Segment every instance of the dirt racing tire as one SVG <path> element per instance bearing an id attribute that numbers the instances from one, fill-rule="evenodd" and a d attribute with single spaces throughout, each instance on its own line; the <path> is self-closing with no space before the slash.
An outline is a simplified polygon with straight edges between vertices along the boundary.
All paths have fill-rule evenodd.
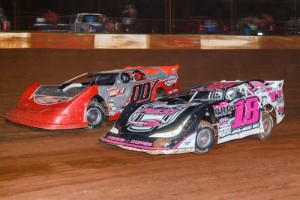
<path id="1" fill-rule="evenodd" d="M 158 88 L 156 92 L 155 100 L 158 100 L 164 98 L 162 97 L 166 97 L 166 95 L 167 95 L 165 90 L 162 88 Z"/>
<path id="2" fill-rule="evenodd" d="M 259 140 L 264 140 L 262 141 L 266 140 L 271 137 L 273 130 L 274 126 L 274 122 L 272 117 L 270 113 L 268 112 L 263 112 L 262 115 L 262 123 L 264 131 L 264 132 L 257 134 L 257 136 Z"/>
<path id="3" fill-rule="evenodd" d="M 87 111 L 87 116 L 88 128 L 90 129 L 94 129 L 99 127 L 102 123 L 104 119 L 104 113 L 103 113 L 101 104 L 95 101 L 91 101 L 88 106 Z"/>
<path id="4" fill-rule="evenodd" d="M 195 146 L 195 153 L 202 154 L 207 153 L 213 145 L 214 144 L 215 136 L 214 130 L 212 126 L 208 123 L 204 123 L 204 124 L 201 123 L 198 128 L 196 137 Z"/>

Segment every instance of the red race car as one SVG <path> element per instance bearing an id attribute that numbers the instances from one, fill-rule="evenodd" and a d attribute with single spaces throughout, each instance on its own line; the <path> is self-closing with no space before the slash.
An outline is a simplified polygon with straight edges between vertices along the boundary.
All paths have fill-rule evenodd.
<path id="1" fill-rule="evenodd" d="M 166 95 L 173 94 L 179 90 L 178 72 L 179 66 L 176 65 L 172 66 L 153 66 L 149 67 L 143 66 L 132 67 L 130 66 L 120 69 L 82 74 L 59 85 L 53 86 L 42 85 L 35 83 L 28 88 L 22 96 L 20 101 L 15 108 L 5 115 L 6 119 L 12 122 L 28 126 L 52 130 L 63 129 L 71 129 L 87 127 L 92 129 L 100 126 L 106 116 L 110 120 L 116 120 L 126 106 L 131 102 L 142 102 L 151 101 Z"/>

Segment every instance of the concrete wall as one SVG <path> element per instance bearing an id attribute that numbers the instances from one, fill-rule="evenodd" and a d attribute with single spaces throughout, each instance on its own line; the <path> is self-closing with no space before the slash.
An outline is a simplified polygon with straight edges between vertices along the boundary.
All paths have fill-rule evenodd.
<path id="1" fill-rule="evenodd" d="M 3 49 L 35 48 L 72 49 L 195 49 L 193 50 L 201 49 L 205 50 L 206 49 L 300 49 L 300 37 L 294 36 L 234 36 L 196 35 L 150 35 L 128 34 L 85 34 L 63 33 L 0 33 L 0 48 Z"/>

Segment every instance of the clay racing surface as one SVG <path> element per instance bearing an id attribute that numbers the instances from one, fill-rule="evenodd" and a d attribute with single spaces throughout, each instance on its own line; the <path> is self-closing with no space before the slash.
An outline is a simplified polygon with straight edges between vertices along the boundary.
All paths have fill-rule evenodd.
<path id="1" fill-rule="evenodd" d="M 299 89 L 300 85 L 300 51 L 272 50 L 230 50 L 226 51 L 214 50 L 205 51 L 149 50 L 37 50 L 0 50 L 0 113 L 2 117 L 0 123 L 0 199 L 140 199 L 300 199 L 300 129 L 299 125 L 300 101 Z M 97 140 L 112 126 L 113 122 L 105 122 L 100 129 L 92 130 L 81 129 L 65 131 L 49 131 L 21 126 L 7 122 L 3 117 L 18 101 L 25 88 L 34 82 L 45 84 L 57 84 L 84 72 L 105 70 L 131 65 L 168 65 L 180 64 L 179 72 L 182 89 L 210 81 L 219 80 L 240 80 L 257 78 L 269 80 L 285 79 L 284 91 L 286 104 L 286 116 L 282 123 L 275 127 L 272 138 L 264 142 L 256 140 L 251 137 L 214 146 L 208 154 L 200 155 L 191 153 L 178 155 L 162 155 L 154 156 L 143 153 L 129 151 L 102 143 Z"/>

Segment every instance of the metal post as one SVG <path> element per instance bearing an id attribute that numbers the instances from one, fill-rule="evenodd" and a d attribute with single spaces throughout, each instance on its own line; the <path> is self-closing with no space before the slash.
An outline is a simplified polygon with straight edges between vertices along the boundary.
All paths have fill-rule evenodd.
<path id="1" fill-rule="evenodd" d="M 294 15 L 296 21 L 297 19 L 297 0 L 294 0 L 295 14 L 294 12 L 295 17 Z"/>
<path id="2" fill-rule="evenodd" d="M 169 0 L 169 34 L 173 33 L 172 32 L 172 0 Z"/>
<path id="3" fill-rule="evenodd" d="M 17 12 L 16 14 L 17 10 L 17 2 L 16 1 L 18 0 L 14 0 L 13 4 L 14 10 L 14 29 L 16 32 L 17 22 Z"/>
<path id="4" fill-rule="evenodd" d="M 297 0 L 294 0 L 294 9 L 295 7 L 294 15 L 294 19 L 296 24 L 295 25 L 296 30 L 295 31 L 295 35 L 297 35 L 298 31 L 298 27 L 297 12 Z"/>
<path id="5" fill-rule="evenodd" d="M 233 25 L 234 27 L 233 22 L 233 0 L 231 0 L 231 25 L 230 23 L 231 29 L 231 34 L 233 34 Z"/>
<path id="6" fill-rule="evenodd" d="M 168 14 L 167 16 L 168 11 L 167 6 L 167 1 L 169 0 L 165 0 L 165 24 L 164 22 L 165 32 L 163 33 L 167 33 L 168 31 Z"/>

